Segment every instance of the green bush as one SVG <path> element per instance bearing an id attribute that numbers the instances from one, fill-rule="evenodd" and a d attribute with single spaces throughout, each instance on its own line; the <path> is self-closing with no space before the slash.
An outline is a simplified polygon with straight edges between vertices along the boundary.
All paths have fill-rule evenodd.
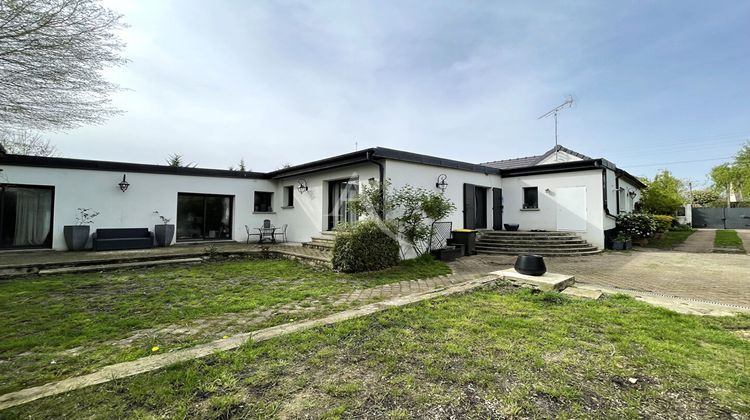
<path id="1" fill-rule="evenodd" d="M 674 217 L 667 215 L 654 215 L 653 217 L 657 225 L 656 232 L 661 233 L 668 231 L 671 227 L 675 219 Z"/>
<path id="2" fill-rule="evenodd" d="M 332 261 L 334 269 L 346 272 L 360 272 L 381 270 L 399 264 L 400 246 L 394 233 L 395 229 L 392 224 L 375 219 L 365 219 L 354 224 L 348 225 L 338 225 L 333 250 L 333 257 Z"/>
<path id="3" fill-rule="evenodd" d="M 642 213 L 626 213 L 618 216 L 616 224 L 618 231 L 627 233 L 632 238 L 651 238 L 657 231 L 657 223 L 653 215 Z"/>

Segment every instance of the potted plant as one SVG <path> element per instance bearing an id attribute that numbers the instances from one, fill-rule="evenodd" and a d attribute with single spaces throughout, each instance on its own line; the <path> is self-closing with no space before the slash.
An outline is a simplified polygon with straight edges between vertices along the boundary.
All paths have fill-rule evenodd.
<path id="1" fill-rule="evenodd" d="M 159 213 L 158 211 L 153 211 L 161 220 L 163 224 L 155 225 L 154 234 L 157 245 L 164 247 L 171 245 L 175 232 L 175 224 L 168 224 L 172 219 L 167 218 Z"/>
<path id="2" fill-rule="evenodd" d="M 617 236 L 613 239 L 613 250 L 628 250 L 632 248 L 632 242 L 631 238 L 627 233 L 623 232 L 619 232 Z"/>
<path id="3" fill-rule="evenodd" d="M 100 213 L 89 208 L 77 208 L 78 214 L 75 219 L 75 225 L 64 225 L 64 236 L 66 244 L 69 250 L 76 251 L 85 250 L 90 234 L 90 226 L 93 222 L 94 218 L 98 216 Z"/>

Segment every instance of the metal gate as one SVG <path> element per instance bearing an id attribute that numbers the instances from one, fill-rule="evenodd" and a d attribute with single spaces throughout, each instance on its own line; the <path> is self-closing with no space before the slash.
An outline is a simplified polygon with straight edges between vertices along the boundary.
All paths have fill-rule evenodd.
<path id="1" fill-rule="evenodd" d="M 750 229 L 750 208 L 692 208 L 692 223 L 693 227 L 704 228 L 729 229 Z"/>

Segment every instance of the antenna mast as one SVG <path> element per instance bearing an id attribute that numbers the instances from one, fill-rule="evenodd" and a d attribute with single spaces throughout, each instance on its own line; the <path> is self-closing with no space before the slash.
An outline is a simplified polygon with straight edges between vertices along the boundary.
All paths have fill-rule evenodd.
<path id="1" fill-rule="evenodd" d="M 544 114 L 537 118 L 542 119 L 547 117 L 551 115 L 554 116 L 555 128 L 555 161 L 557 161 L 557 157 L 558 135 L 558 112 L 565 108 L 571 108 L 574 102 L 574 98 L 569 94 L 563 103 Z"/>

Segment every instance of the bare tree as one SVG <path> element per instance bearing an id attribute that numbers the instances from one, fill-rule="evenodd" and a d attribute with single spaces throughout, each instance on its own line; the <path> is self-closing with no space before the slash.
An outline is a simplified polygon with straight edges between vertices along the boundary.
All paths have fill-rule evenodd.
<path id="1" fill-rule="evenodd" d="M 98 0 L 0 0 L 0 129 L 67 129 L 89 123 L 99 123 L 119 111 L 111 107 L 109 95 L 119 87 L 104 79 L 101 72 L 105 67 L 122 65 L 128 61 L 119 54 L 125 45 L 115 32 L 124 27 L 122 16 L 102 6 Z"/>
<path id="2" fill-rule="evenodd" d="M 195 162 L 186 163 L 183 156 L 175 153 L 168 156 L 165 160 L 168 166 L 175 167 L 188 167 L 192 168 L 197 166 Z"/>
<path id="3" fill-rule="evenodd" d="M 5 149 L 8 154 L 12 154 L 38 156 L 52 157 L 58 155 L 58 150 L 49 140 L 44 138 L 38 133 L 27 130 L 14 131 L 6 130 L 0 130 L 0 143 Z"/>

